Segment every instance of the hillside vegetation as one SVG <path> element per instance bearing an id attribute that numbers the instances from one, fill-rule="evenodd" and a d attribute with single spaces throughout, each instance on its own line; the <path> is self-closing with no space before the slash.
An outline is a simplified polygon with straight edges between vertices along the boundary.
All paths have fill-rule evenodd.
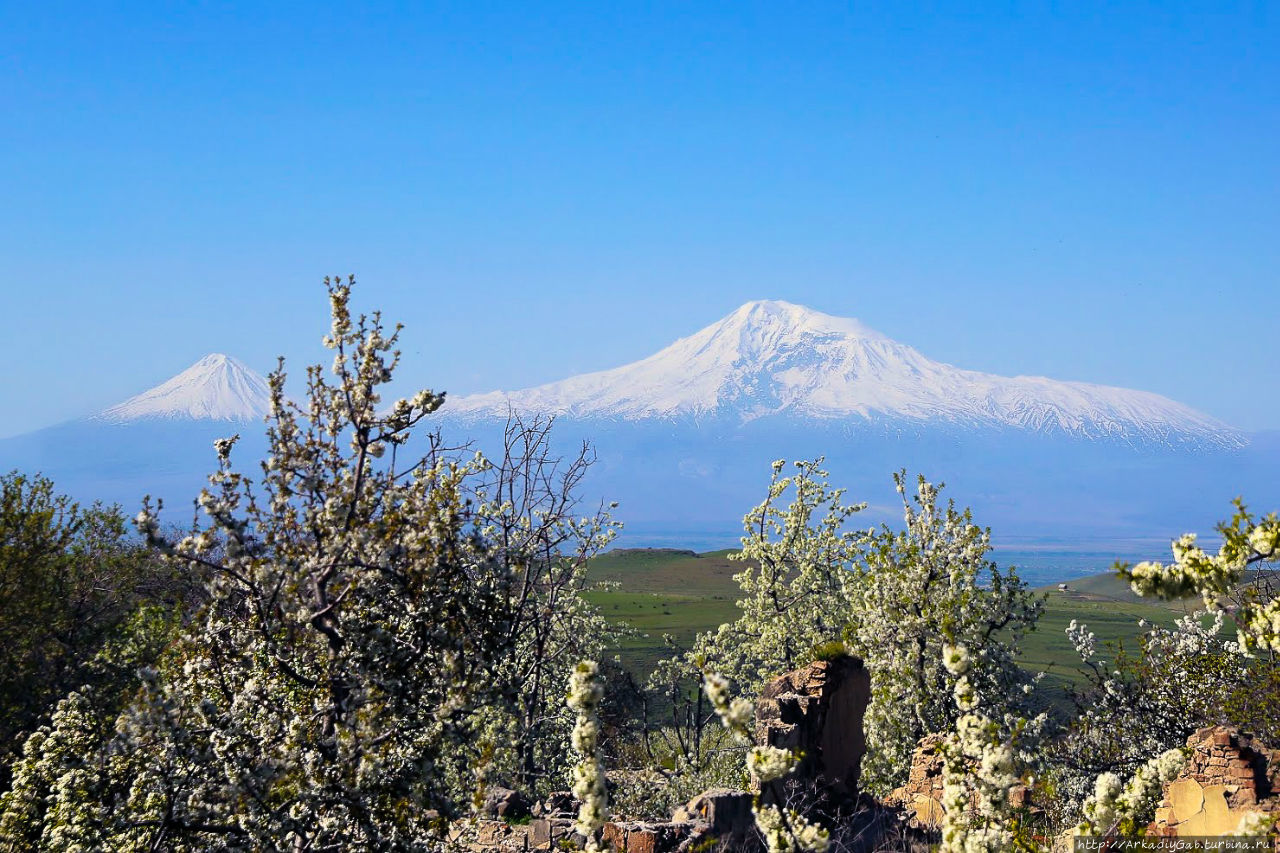
<path id="1" fill-rule="evenodd" d="M 588 565 L 588 579 L 618 587 L 585 593 L 608 619 L 633 630 L 617 646 L 625 665 L 637 675 L 645 678 L 670 650 L 663 637 L 668 634 L 679 647 L 689 647 L 698 634 L 735 619 L 739 611 L 735 603 L 742 593 L 733 578 L 743 565 L 728 558 L 733 548 L 706 552 L 664 548 L 619 548 L 594 557 Z M 1017 662 L 1031 672 L 1047 671 L 1046 684 L 1060 690 L 1067 685 L 1078 687 L 1085 682 L 1087 670 L 1065 632 L 1072 619 L 1087 623 L 1102 644 L 1119 643 L 1133 651 L 1144 632 L 1143 623 L 1166 626 L 1196 608 L 1185 602 L 1158 602 L 1138 596 L 1112 572 L 1071 580 L 1065 593 L 1055 583 L 1035 590 L 1045 597 L 1045 608 L 1035 631 L 1026 637 Z"/>

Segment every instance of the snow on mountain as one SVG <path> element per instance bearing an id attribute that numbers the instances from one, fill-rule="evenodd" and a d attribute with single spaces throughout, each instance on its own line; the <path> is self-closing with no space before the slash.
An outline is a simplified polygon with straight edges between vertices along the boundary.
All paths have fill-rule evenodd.
<path id="1" fill-rule="evenodd" d="M 1237 447 L 1245 443 L 1241 433 L 1204 413 L 1154 393 L 1039 377 L 1007 377 L 966 370 L 935 361 L 853 319 L 840 318 L 781 301 L 750 301 L 725 318 L 639 362 L 519 391 L 482 394 L 450 399 L 445 412 L 466 419 L 504 417 L 509 408 L 578 418 L 623 420 L 728 418 L 744 422 L 775 415 L 827 420 L 886 421 L 944 424 L 965 428 L 1008 428 L 1122 442 Z"/>
<path id="2" fill-rule="evenodd" d="M 93 419 L 118 424 L 147 419 L 179 419 L 229 421 L 259 421 L 270 409 L 270 390 L 264 378 L 235 358 L 215 352 L 204 357 L 185 370 L 161 384 L 99 413 Z"/>

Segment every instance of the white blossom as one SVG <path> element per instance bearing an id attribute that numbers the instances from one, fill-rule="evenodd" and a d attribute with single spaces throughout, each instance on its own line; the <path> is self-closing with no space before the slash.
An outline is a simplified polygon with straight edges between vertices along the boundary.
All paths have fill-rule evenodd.
<path id="1" fill-rule="evenodd" d="M 582 661 L 576 666 L 570 678 L 567 704 L 576 713 L 576 723 L 571 736 L 571 742 L 580 759 L 571 772 L 572 791 L 580 802 L 576 828 L 587 840 L 587 851 L 600 851 L 597 835 L 609 817 L 605 772 L 599 753 L 600 724 L 598 710 L 604 691 L 603 680 L 600 676 L 597 663 L 593 661 Z"/>

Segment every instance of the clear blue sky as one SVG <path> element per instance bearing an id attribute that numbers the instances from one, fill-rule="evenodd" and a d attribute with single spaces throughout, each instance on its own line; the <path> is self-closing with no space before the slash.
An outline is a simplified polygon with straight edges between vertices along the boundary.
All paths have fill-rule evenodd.
<path id="1" fill-rule="evenodd" d="M 0 255 L 7 368 L 0 372 L 0 435 L 18 433 L 96 410 L 154 384 L 210 351 L 226 351 L 265 371 L 279 354 L 314 361 L 326 323 L 320 277 L 333 271 L 360 275 L 359 303 L 406 322 L 406 379 L 458 393 L 529 385 L 638 358 L 756 298 L 781 298 L 859 319 L 937 359 L 988 372 L 1040 374 L 1149 389 L 1178 398 L 1244 428 L 1280 428 L 1280 5 L 1264 4 L 843 4 L 308 4 L 0 3 Z"/>

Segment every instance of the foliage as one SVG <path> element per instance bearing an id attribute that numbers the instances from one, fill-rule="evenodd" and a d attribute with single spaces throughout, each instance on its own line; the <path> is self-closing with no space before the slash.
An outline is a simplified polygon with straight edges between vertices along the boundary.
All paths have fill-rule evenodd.
<path id="1" fill-rule="evenodd" d="M 565 681 L 580 660 L 598 658 L 605 648 L 616 646 L 624 632 L 610 623 L 583 595 L 594 586 L 586 579 L 587 562 L 613 539 L 617 527 L 604 508 L 579 516 L 577 491 L 594 458 L 586 445 L 567 461 L 555 455 L 551 443 L 551 421 L 539 418 L 526 422 L 513 413 L 504 428 L 501 446 L 471 485 L 476 526 L 491 557 L 511 579 L 506 588 L 506 653 L 495 662 L 495 678 L 510 690 L 510 702 L 492 705 L 482 712 L 487 721 L 486 741 L 495 748 L 485 773 L 525 792 L 543 794 L 560 785 L 568 768 L 567 734 L 573 723 L 562 698 Z"/>
<path id="2" fill-rule="evenodd" d="M 811 655 L 814 661 L 831 661 L 839 659 L 848 655 L 848 650 L 844 643 L 839 641 L 834 641 L 821 644 L 813 650 Z"/>
<path id="3" fill-rule="evenodd" d="M 283 361 L 270 378 L 269 453 L 253 478 L 231 464 L 236 437 L 215 442 L 218 467 L 198 501 L 205 518 L 182 537 L 161 531 L 161 507 L 146 500 L 135 521 L 151 550 L 130 544 L 118 509 L 77 506 L 43 479 L 9 474 L 0 488 L 0 737 L 25 733 L 20 754 L 4 756 L 11 783 L 0 797 L 0 851 L 106 849 L 429 850 L 460 841 L 488 783 L 500 782 L 537 796 L 569 779 L 580 802 L 577 829 L 595 850 L 610 809 L 605 759 L 622 767 L 615 807 L 657 818 L 704 788 L 752 786 L 758 837 L 770 851 L 817 851 L 844 844 L 840 816 L 786 786 L 800 756 L 753 742 L 754 704 L 729 687 L 755 692 L 768 678 L 811 662 L 858 654 L 873 675 L 861 784 L 879 794 L 903 780 L 920 737 L 942 732 L 943 851 L 1041 850 L 1013 791 L 1026 784 L 1056 800 L 1039 824 L 1112 839 L 1142 835 L 1163 785 L 1185 767 L 1181 744 L 1199 726 L 1223 722 L 1280 735 L 1279 518 L 1252 516 L 1239 501 L 1212 556 L 1189 534 L 1173 543 L 1173 563 L 1120 567 L 1119 574 L 1144 596 L 1198 597 L 1206 609 L 1164 627 L 1143 625 L 1136 651 L 1101 651 L 1089 627 L 1073 621 L 1066 632 L 1089 676 L 1070 725 L 1054 738 L 1026 699 L 1035 685 L 1014 662 L 1045 606 L 1016 575 L 990 560 L 991 535 L 924 478 L 893 477 L 904 508 L 901 526 L 853 527 L 862 504 L 848 504 L 817 461 L 774 464 L 766 497 L 744 518 L 737 618 L 676 651 L 641 688 L 615 663 L 607 696 L 599 656 L 625 639 L 593 604 L 587 566 L 617 532 L 606 506 L 581 511 L 577 494 L 593 459 L 587 446 L 564 458 L 552 451 L 551 421 L 511 416 L 493 460 L 414 435 L 445 398 L 427 390 L 384 409 L 379 395 L 398 365 L 398 330 L 349 311 L 351 281 L 329 280 L 333 365 L 308 369 L 305 402 L 287 399 Z M 1246 814 L 1240 830 L 1270 831 L 1266 817 Z"/>
<path id="4" fill-rule="evenodd" d="M 1240 640 L 1246 652 L 1280 653 L 1280 599 L 1276 595 L 1275 570 L 1268 570 L 1263 577 L 1250 582 L 1247 573 L 1251 567 L 1264 567 L 1280 557 L 1280 517 L 1275 513 L 1259 518 L 1249 512 L 1241 499 L 1234 501 L 1236 510 L 1231 519 L 1216 525 L 1222 543 L 1217 554 L 1210 555 L 1198 546 L 1196 534 L 1187 533 L 1172 543 L 1173 563 L 1144 562 L 1133 566 L 1118 564 L 1117 571 L 1139 595 L 1166 598 L 1200 597 L 1208 610 L 1229 610 L 1240 630 Z"/>
<path id="5" fill-rule="evenodd" d="M 131 669 L 112 668 L 112 656 L 100 654 L 110 645 L 142 639 L 138 632 L 150 618 L 172 623 L 195 590 L 189 580 L 177 576 L 128 537 L 125 519 L 117 508 L 95 504 L 86 508 L 57 493 L 50 479 L 13 472 L 0 477 L 0 766 L 7 767 L 19 733 L 31 731 L 56 701 L 73 689 L 91 683 L 101 692 L 116 693 L 132 680 Z M 154 642 L 145 649 L 134 647 L 131 660 L 139 664 L 151 661 L 160 650 Z M 151 608 L 146 618 L 136 613 L 144 604 Z M 158 636 L 165 630 L 153 624 Z"/>
<path id="6" fill-rule="evenodd" d="M 791 477 L 780 476 L 785 464 L 781 459 L 772 465 L 772 477 L 765 500 L 745 516 L 741 552 L 730 556 L 746 565 L 734 578 L 743 593 L 737 604 L 742 614 L 735 622 L 721 625 L 716 631 L 699 636 L 691 652 L 658 668 L 657 683 L 673 681 L 682 674 L 699 673 L 704 664 L 751 691 L 760 687 L 771 675 L 790 670 L 812 660 L 812 649 L 840 637 L 849 617 L 845 585 L 848 567 L 856 557 L 860 534 L 845 529 L 847 521 L 864 506 L 843 504 L 843 491 L 830 488 L 819 462 L 796 462 L 797 473 Z M 777 504 L 791 490 L 795 497 L 785 510 Z"/>
<path id="7" fill-rule="evenodd" d="M 1186 757 L 1180 749 L 1169 749 L 1139 766 L 1127 782 L 1123 783 L 1118 775 L 1107 771 L 1095 779 L 1092 793 L 1085 801 L 1082 809 L 1083 819 L 1076 829 L 1076 834 L 1108 837 L 1123 836 L 1130 837 L 1144 834 L 1162 792 L 1162 786 L 1177 777 L 1186 766 Z"/>
<path id="8" fill-rule="evenodd" d="M 1113 647 L 1105 658 L 1088 626 L 1073 621 L 1066 631 L 1090 674 L 1087 686 L 1074 694 L 1076 714 L 1054 750 L 1055 775 L 1064 800 L 1076 809 L 1093 789 L 1095 776 L 1103 772 L 1133 773 L 1151 757 L 1182 746 L 1190 734 L 1202 726 L 1224 723 L 1246 724 L 1237 707 L 1257 690 L 1257 676 L 1270 666 L 1243 658 L 1238 644 L 1223 634 L 1223 613 L 1208 616 L 1201 612 L 1182 616 L 1169 628 L 1145 625 L 1136 654 L 1130 654 L 1121 646 Z M 1125 726 L 1116 726 L 1115 720 L 1125 719 Z M 1250 716 L 1264 720 L 1265 712 Z"/>
<path id="9" fill-rule="evenodd" d="M 1012 567 L 1003 571 L 987 557 L 991 550 L 990 531 L 974 524 L 969 510 L 958 512 L 952 500 L 944 507 L 939 504 L 940 488 L 919 477 L 914 495 L 907 499 L 905 472 L 893 477 L 903 502 L 904 524 L 900 530 L 885 526 L 869 535 L 864 559 L 853 566 L 848 586 L 851 614 L 845 640 L 873 674 L 873 694 L 866 721 L 869 750 L 862 777 L 873 790 L 887 790 L 904 780 L 914 745 L 926 734 L 951 729 L 960 714 L 951 698 L 953 676 L 943 665 L 943 643 L 966 647 L 970 660 L 966 678 L 991 704 L 993 717 L 1024 710 L 1032 685 L 1015 660 L 1025 633 L 1034 629 L 1044 602 L 1031 592 Z"/>
<path id="10" fill-rule="evenodd" d="M 1100 656 L 1094 635 L 1085 626 L 1072 623 L 1067 633 L 1091 673 L 1089 688 L 1077 695 L 1078 714 L 1060 748 L 1058 773 L 1070 800 L 1082 800 L 1094 773 L 1117 771 L 1132 772 L 1151 756 L 1182 745 L 1189 734 L 1201 726 L 1223 723 L 1236 725 L 1267 737 L 1280 735 L 1275 711 L 1280 693 L 1280 658 L 1271 614 L 1276 611 L 1276 574 L 1270 562 L 1276 557 L 1280 526 L 1275 514 L 1256 519 L 1239 500 L 1233 518 L 1216 526 L 1223 543 L 1214 556 L 1199 548 L 1195 534 L 1187 534 L 1172 542 L 1173 564 L 1148 562 L 1116 569 L 1138 594 L 1167 598 L 1198 596 L 1205 610 L 1179 618 L 1172 628 L 1150 627 L 1142 636 L 1137 654 L 1126 654 L 1123 648 L 1113 649 L 1110 659 Z M 1228 617 L 1235 622 L 1235 637 L 1226 631 Z M 1123 728 L 1113 724 L 1119 717 L 1127 721 Z"/>
<path id="11" fill-rule="evenodd" d="M 612 795 L 616 813 L 643 820 L 666 820 L 676 810 L 704 791 L 715 789 L 741 790 L 749 785 L 749 776 L 743 758 L 745 747 L 727 730 L 719 726 L 709 726 L 701 730 L 701 743 L 696 751 L 682 746 L 675 727 L 665 727 L 628 738 L 627 749 L 619 750 L 621 770 L 615 774 L 622 781 Z"/>
<path id="12" fill-rule="evenodd" d="M 1033 629 L 1043 606 L 1012 569 L 1004 571 L 987 559 L 991 535 L 952 503 L 939 507 L 939 489 L 920 478 L 915 495 L 907 499 L 903 472 L 894 477 L 905 511 L 903 529 L 849 530 L 849 521 L 863 506 L 844 504 L 842 490 L 830 488 L 819 461 L 797 463 L 795 477 L 782 477 L 783 462 L 775 463 L 766 499 L 746 516 L 741 558 L 750 565 L 735 577 L 743 590 L 740 619 L 699 637 L 691 651 L 667 661 L 655 674 L 655 681 L 670 683 L 705 664 L 731 676 L 749 690 L 757 689 L 767 678 L 806 663 L 838 642 L 862 659 L 873 675 L 873 695 L 867 718 L 868 753 L 863 764 L 863 781 L 872 791 L 886 792 L 905 778 L 914 744 L 925 734 L 949 729 L 958 717 L 951 700 L 952 679 L 941 664 L 942 644 L 949 639 L 973 649 L 972 679 L 986 695 L 1003 698 L 1008 709 L 1019 709 L 1030 685 L 1014 659 L 1024 633 Z M 777 504 L 790 492 L 791 501 L 784 511 Z"/>

